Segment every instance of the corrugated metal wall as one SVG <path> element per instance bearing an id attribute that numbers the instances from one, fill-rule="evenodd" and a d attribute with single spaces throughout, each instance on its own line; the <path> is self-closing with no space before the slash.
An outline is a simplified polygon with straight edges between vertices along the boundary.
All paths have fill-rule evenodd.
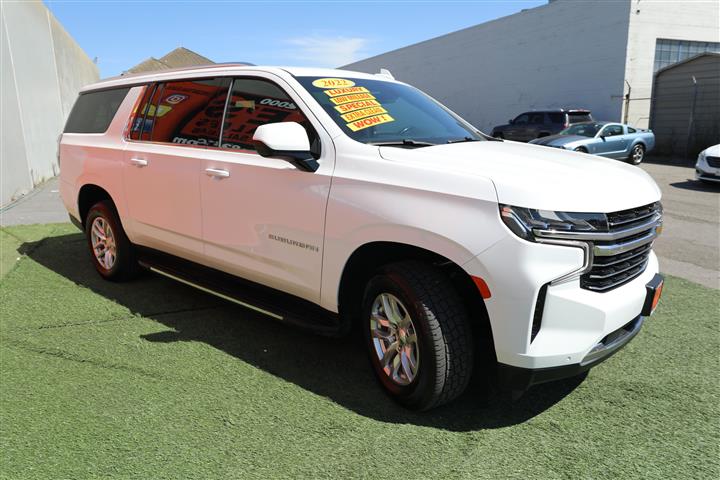
<path id="1" fill-rule="evenodd" d="M 97 67 L 88 57 L 41 2 L 2 2 L 0 27 L 1 61 L 0 164 L 0 204 L 5 204 L 30 190 L 39 183 L 57 174 L 56 140 L 81 86 L 97 81 L 99 74 Z"/>
<path id="2" fill-rule="evenodd" d="M 656 154 L 685 158 L 688 164 L 692 163 L 699 152 L 709 146 L 720 143 L 720 54 L 705 54 L 659 71 L 656 75 L 652 94 L 651 127 L 656 137 Z"/>

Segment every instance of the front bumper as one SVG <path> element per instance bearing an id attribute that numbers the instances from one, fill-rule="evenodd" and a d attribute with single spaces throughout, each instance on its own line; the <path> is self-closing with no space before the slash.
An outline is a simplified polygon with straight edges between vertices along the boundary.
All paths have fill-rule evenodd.
<path id="1" fill-rule="evenodd" d="M 696 167 L 696 179 L 699 180 L 715 182 L 720 182 L 720 173 L 707 172 L 700 169 Z"/>
<path id="2" fill-rule="evenodd" d="M 588 356 L 604 338 L 621 329 L 642 314 L 647 296 L 646 287 L 659 271 L 656 255 L 650 252 L 644 271 L 632 280 L 610 291 L 596 292 L 582 288 L 578 278 L 560 284 L 548 285 L 551 281 L 583 266 L 583 251 L 578 248 L 526 242 L 512 236 L 508 236 L 464 266 L 470 274 L 484 279 L 492 295 L 484 301 L 490 321 L 497 362 L 506 366 L 535 371 L 566 367 L 570 373 L 581 371 L 585 364 L 593 363 Z M 537 330 L 533 329 L 537 317 L 541 319 Z"/>
<path id="3" fill-rule="evenodd" d="M 498 382 L 501 387 L 514 391 L 526 391 L 530 386 L 576 376 L 587 371 L 608 358 L 621 349 L 636 336 L 643 324 L 645 317 L 639 316 L 630 322 L 601 340 L 581 362 L 576 364 L 534 369 L 520 367 L 499 363 L 497 369 Z"/>

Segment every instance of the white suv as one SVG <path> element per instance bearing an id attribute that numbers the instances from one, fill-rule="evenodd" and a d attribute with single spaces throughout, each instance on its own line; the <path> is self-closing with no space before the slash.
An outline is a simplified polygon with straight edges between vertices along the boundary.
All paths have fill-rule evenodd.
<path id="1" fill-rule="evenodd" d="M 425 94 L 388 76 L 333 70 L 225 65 L 112 78 L 82 89 L 60 141 L 61 195 L 73 221 L 84 230 L 97 272 L 109 280 L 129 279 L 143 267 L 278 319 L 334 335 L 362 331 L 376 375 L 389 394 L 409 408 L 426 409 L 448 402 L 464 391 L 473 373 L 491 374 L 517 394 L 533 384 L 578 374 L 608 357 L 632 339 L 657 303 L 663 282 L 651 244 L 661 228 L 660 189 L 640 168 L 598 157 L 492 139 Z"/>

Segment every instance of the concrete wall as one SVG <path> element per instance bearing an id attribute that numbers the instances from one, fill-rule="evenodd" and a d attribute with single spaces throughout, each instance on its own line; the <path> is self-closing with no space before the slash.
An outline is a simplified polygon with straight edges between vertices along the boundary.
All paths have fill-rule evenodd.
<path id="1" fill-rule="evenodd" d="M 620 120 L 621 114 L 630 0 L 607 2 L 578 2 L 570 0 L 556 0 L 546 5 L 495 20 L 348 65 L 343 68 L 373 73 L 387 67 L 397 79 L 415 85 L 441 101 L 482 130 L 489 133 L 494 125 L 506 123 L 508 119 L 526 110 L 550 107 L 589 107 L 597 119 Z"/>
<path id="2" fill-rule="evenodd" d="M 629 27 L 625 78 L 631 86 L 630 103 L 627 114 L 628 123 L 647 129 L 650 115 L 650 102 L 654 70 L 655 45 L 657 38 L 711 42 L 720 42 L 720 3 L 716 0 L 703 1 L 699 0 L 679 2 L 665 1 L 632 0 Z"/>
<path id="3" fill-rule="evenodd" d="M 2 2 L 1 15 L 1 98 L 2 106 L 0 132 L 1 147 L 0 152 L 0 204 L 5 204 L 30 190 L 37 184 L 57 174 L 56 142 L 79 89 L 82 85 L 96 81 L 99 77 L 97 68 L 41 2 Z"/>
<path id="4" fill-rule="evenodd" d="M 720 142 L 720 54 L 706 54 L 662 70 L 656 75 L 651 120 L 651 126 L 656 136 L 656 149 L 659 154 L 684 158 L 693 163 L 698 153 L 708 147 Z M 697 83 L 693 84 L 693 75 Z"/>

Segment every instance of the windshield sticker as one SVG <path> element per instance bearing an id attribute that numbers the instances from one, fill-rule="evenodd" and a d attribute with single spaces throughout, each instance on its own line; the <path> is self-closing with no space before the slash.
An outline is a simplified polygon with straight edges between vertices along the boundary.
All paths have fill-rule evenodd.
<path id="1" fill-rule="evenodd" d="M 368 93 L 359 93 L 357 94 L 343 95 L 335 97 L 331 97 L 330 100 L 336 105 L 338 105 L 355 101 L 364 100 L 375 100 L 375 98 L 372 94 Z"/>
<path id="2" fill-rule="evenodd" d="M 381 114 L 351 122 L 345 125 L 354 132 L 370 127 L 381 124 L 395 121 L 394 118 L 387 114 Z"/>
<path id="3" fill-rule="evenodd" d="M 366 117 L 374 115 L 382 114 L 388 112 L 381 106 L 375 106 L 367 108 L 340 115 L 346 122 L 350 122 L 356 120 Z"/>
<path id="4" fill-rule="evenodd" d="M 319 88 L 332 88 L 351 87 L 356 84 L 352 81 L 347 79 L 335 78 L 321 78 L 313 81 L 312 85 Z"/>
<path id="5" fill-rule="evenodd" d="M 370 93 L 365 87 L 359 86 L 342 88 L 327 90 L 323 92 L 330 97 L 334 97 L 340 95 L 346 94 L 361 93 Z"/>
<path id="6" fill-rule="evenodd" d="M 334 107 L 338 112 L 343 113 L 347 113 L 355 110 L 362 109 L 367 107 L 376 106 L 382 106 L 379 102 L 375 100 L 365 100 L 361 101 L 357 101 L 339 105 Z"/>

